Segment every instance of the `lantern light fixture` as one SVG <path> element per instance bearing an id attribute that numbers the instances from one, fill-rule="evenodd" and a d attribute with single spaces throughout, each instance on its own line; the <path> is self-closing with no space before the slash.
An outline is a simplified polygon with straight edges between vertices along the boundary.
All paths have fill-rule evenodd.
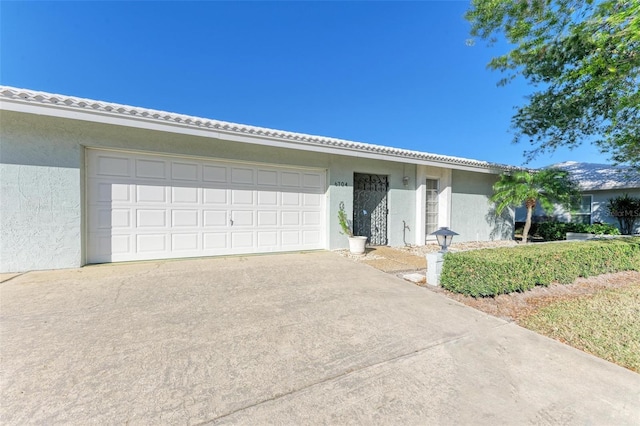
<path id="1" fill-rule="evenodd" d="M 454 236 L 459 234 L 451 230 L 447 227 L 442 227 L 429 235 L 435 235 L 437 240 L 438 244 L 441 248 L 441 252 L 447 252 L 450 245 Z"/>

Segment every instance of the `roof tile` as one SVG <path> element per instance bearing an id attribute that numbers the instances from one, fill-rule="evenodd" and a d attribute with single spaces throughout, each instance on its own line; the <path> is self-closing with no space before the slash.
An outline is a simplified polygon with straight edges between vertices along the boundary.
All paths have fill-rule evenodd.
<path id="1" fill-rule="evenodd" d="M 99 111 L 111 114 L 116 114 L 177 123 L 190 127 L 221 129 L 233 133 L 248 134 L 279 139 L 298 141 L 309 145 L 330 146 L 358 151 L 383 154 L 410 159 L 439 162 L 447 164 L 467 166 L 486 169 L 509 170 L 520 169 L 515 166 L 463 158 L 397 148 L 305 134 L 264 128 L 184 115 L 157 110 L 99 101 L 5 86 L 0 86 L 0 98 L 16 100 L 28 103 L 37 103 L 55 105 L 63 104 L 71 108 Z"/>

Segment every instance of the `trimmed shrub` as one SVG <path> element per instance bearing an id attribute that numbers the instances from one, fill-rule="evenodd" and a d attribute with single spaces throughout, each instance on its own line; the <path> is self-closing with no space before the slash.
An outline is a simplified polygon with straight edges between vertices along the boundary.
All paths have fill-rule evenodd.
<path id="1" fill-rule="evenodd" d="M 451 291 L 475 297 L 494 296 L 501 294 L 526 291 L 538 285 L 547 286 L 554 282 L 565 284 L 571 283 L 579 277 L 585 277 L 628 270 L 640 270 L 640 238 L 620 238 L 608 240 L 596 240 L 550 244 L 535 244 L 509 248 L 501 248 L 469 251 L 446 254 L 440 281 L 442 286 Z"/>
<path id="2" fill-rule="evenodd" d="M 620 230 L 616 226 L 612 224 L 602 223 L 596 223 L 589 225 L 585 225 L 585 232 L 598 235 L 621 235 Z"/>
<path id="3" fill-rule="evenodd" d="M 551 222 L 538 223 L 536 230 L 536 234 L 541 237 L 546 241 L 556 241 L 565 240 L 566 234 L 567 232 L 588 233 L 599 235 L 620 235 L 620 232 L 616 226 L 611 224 L 593 224 L 593 225 L 577 223 Z"/>

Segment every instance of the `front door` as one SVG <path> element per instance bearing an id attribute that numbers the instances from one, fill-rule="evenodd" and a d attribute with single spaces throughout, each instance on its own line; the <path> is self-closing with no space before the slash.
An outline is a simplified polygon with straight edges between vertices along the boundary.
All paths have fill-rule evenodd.
<path id="1" fill-rule="evenodd" d="M 354 197 L 353 230 L 355 235 L 368 237 L 369 244 L 374 245 L 386 245 L 388 240 L 387 237 L 387 216 L 388 212 L 387 203 L 387 194 L 389 187 L 388 176 L 354 173 Z"/>

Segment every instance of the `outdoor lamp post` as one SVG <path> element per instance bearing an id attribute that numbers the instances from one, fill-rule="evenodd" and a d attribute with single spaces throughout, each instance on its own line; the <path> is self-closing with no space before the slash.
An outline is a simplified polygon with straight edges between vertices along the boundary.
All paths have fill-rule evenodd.
<path id="1" fill-rule="evenodd" d="M 429 235 L 435 235 L 438 243 L 440 246 L 443 253 L 448 251 L 448 248 L 451 244 L 454 235 L 459 235 L 459 234 L 451 230 L 447 227 L 442 227 Z"/>
<path id="2" fill-rule="evenodd" d="M 426 278 L 428 284 L 436 286 L 440 285 L 440 277 L 444 260 L 444 256 L 448 250 L 454 236 L 459 234 L 451 230 L 447 227 L 442 227 L 429 235 L 436 235 L 437 241 L 441 248 L 440 252 L 426 254 L 427 265 Z"/>

